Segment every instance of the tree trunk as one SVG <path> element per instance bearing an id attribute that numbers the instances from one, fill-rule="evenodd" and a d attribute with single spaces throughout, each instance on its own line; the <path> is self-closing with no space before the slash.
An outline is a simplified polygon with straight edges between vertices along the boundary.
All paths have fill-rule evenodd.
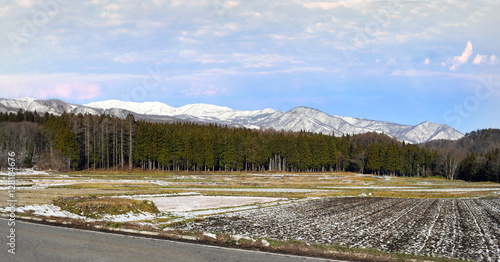
<path id="1" fill-rule="evenodd" d="M 132 145 L 132 121 L 130 121 L 129 130 L 129 170 L 132 171 L 132 154 L 133 150 Z"/>

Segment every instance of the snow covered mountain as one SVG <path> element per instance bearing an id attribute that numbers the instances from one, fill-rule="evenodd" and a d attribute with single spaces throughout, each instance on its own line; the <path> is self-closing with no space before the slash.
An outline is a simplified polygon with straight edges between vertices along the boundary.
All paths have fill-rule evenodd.
<path id="1" fill-rule="evenodd" d="M 102 113 L 102 110 L 97 110 L 92 108 L 84 107 L 77 105 L 70 104 L 63 101 L 54 99 L 50 100 L 39 100 L 27 97 L 16 99 L 0 99 L 0 112 L 10 112 L 17 113 L 18 110 L 21 109 L 25 111 L 35 111 L 38 113 L 43 114 L 47 112 L 52 114 L 59 115 L 64 112 L 79 114 L 78 113 L 98 114 Z"/>
<path id="2" fill-rule="evenodd" d="M 442 139 L 456 140 L 462 138 L 463 134 L 448 126 L 428 122 L 424 122 L 416 126 L 404 125 L 388 122 L 348 117 L 329 115 L 319 110 L 306 107 L 298 107 L 286 112 L 269 109 L 250 111 L 241 111 L 219 106 L 204 104 L 194 104 L 175 108 L 159 102 L 146 102 L 142 103 L 111 100 L 90 103 L 82 106 L 69 104 L 59 100 L 37 100 L 30 98 L 21 98 L 19 99 L 0 99 L 0 112 L 16 112 L 20 109 L 42 113 L 47 112 L 57 114 L 64 112 L 99 114 L 107 114 L 123 118 L 131 113 L 138 119 L 161 122 L 186 121 L 223 124 L 227 125 L 257 129 L 270 129 L 292 131 L 306 131 L 327 134 L 333 134 L 337 136 L 344 134 L 357 134 L 369 132 L 383 133 L 411 143 L 422 143 L 433 140 Z"/>

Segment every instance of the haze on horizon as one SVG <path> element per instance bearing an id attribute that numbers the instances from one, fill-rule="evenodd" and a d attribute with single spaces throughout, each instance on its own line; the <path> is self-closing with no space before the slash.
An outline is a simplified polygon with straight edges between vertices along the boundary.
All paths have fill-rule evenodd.
<path id="1" fill-rule="evenodd" d="M 60 0 L 0 1 L 0 29 L 3 35 L 0 45 L 0 97 L 13 98 L 26 96 L 42 99 L 54 98 L 78 104 L 113 99 L 138 102 L 157 101 L 176 107 L 197 103 L 207 103 L 239 110 L 257 110 L 267 108 L 286 111 L 298 106 L 314 107 L 331 115 L 356 117 L 414 125 L 426 121 L 449 125 L 464 133 L 481 128 L 500 128 L 500 120 L 495 113 L 500 111 L 500 32 L 497 15 L 500 11 L 500 3 L 494 0 L 470 1 L 403 1 L 381 1 L 369 0 L 335 1 L 308 0 L 272 1 L 205 0 L 201 1 L 159 0 L 129 1 L 90 1 L 72 2 Z"/>

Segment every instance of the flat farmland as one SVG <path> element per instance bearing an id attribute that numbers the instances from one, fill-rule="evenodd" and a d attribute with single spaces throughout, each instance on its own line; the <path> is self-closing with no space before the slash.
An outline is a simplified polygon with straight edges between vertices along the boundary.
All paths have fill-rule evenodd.
<path id="1" fill-rule="evenodd" d="M 23 170 L 16 173 L 16 199 L 18 203 L 17 213 L 28 215 L 67 218 L 120 227 L 125 224 L 152 229 L 162 232 L 172 231 L 190 235 L 215 236 L 227 245 L 226 239 L 236 236 L 250 237 L 256 241 L 263 238 L 270 242 L 272 247 L 280 248 L 283 243 L 290 243 L 290 249 L 300 249 L 296 243 L 316 248 L 327 255 L 361 253 L 350 259 L 359 260 L 367 255 L 378 259 L 382 256 L 392 257 L 384 261 L 448 261 L 444 258 L 480 261 L 500 261 L 500 183 L 470 183 L 458 180 L 452 181 L 437 177 L 395 177 L 341 172 L 335 173 L 268 173 L 222 172 L 146 172 L 138 170 L 131 172 L 118 171 L 80 172 L 63 173 Z M 154 212 L 133 208 L 128 212 L 114 212 L 121 202 L 152 201 L 160 211 Z M 7 173 L 0 171 L 0 213 L 8 213 L 8 184 Z M 90 217 L 81 212 L 74 212 L 75 208 L 60 203 L 89 204 L 96 216 Z M 100 208 L 106 200 L 106 208 Z"/>
<path id="2" fill-rule="evenodd" d="M 350 247 L 369 248 L 392 252 L 415 254 L 481 261 L 498 261 L 500 257 L 499 245 L 500 231 L 500 199 L 420 199 L 386 198 L 346 197 L 344 198 L 329 198 L 280 206 L 239 212 L 208 217 L 206 221 L 186 224 L 181 229 L 271 238 L 285 241 L 293 239 L 309 243 L 346 245 Z"/>

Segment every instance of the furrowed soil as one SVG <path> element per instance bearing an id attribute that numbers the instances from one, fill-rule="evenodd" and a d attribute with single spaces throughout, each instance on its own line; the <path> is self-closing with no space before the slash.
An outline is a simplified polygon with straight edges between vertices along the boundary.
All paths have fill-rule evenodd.
<path id="1" fill-rule="evenodd" d="M 359 248 L 373 248 L 384 251 L 482 261 L 500 261 L 500 199 L 495 198 L 481 199 L 424 199 L 347 197 L 345 198 L 329 198 L 280 206 L 251 210 L 207 217 L 207 221 L 184 224 L 180 229 L 198 231 L 262 237 L 284 241 L 291 240 L 301 240 L 308 243 L 335 244 Z"/>

